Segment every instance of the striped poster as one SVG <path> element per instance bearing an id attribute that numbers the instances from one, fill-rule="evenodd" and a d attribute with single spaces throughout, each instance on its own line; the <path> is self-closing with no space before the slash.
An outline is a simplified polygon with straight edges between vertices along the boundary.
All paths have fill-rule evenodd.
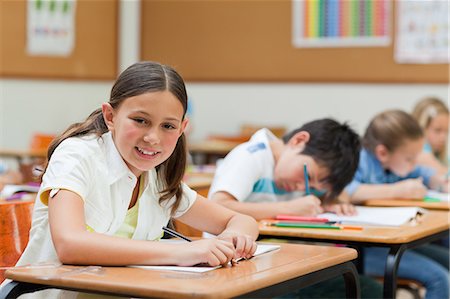
<path id="1" fill-rule="evenodd" d="M 318 47 L 363 46 L 387 46 L 390 42 L 390 26 L 391 0 L 292 0 L 293 32 L 293 44 L 297 47 Z"/>

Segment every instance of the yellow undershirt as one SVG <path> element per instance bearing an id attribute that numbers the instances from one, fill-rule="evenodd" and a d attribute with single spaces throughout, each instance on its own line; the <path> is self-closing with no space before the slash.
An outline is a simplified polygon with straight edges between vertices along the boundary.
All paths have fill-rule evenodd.
<path id="1" fill-rule="evenodd" d="M 137 225 L 139 205 L 139 198 L 141 197 L 144 187 L 144 177 L 142 174 L 140 177 L 140 183 L 139 187 L 138 198 L 135 205 L 127 211 L 126 216 L 124 220 L 124 222 L 119 229 L 114 235 L 115 236 L 131 239 L 135 231 Z M 87 230 L 91 232 L 95 231 L 90 227 L 91 226 L 86 225 Z"/>

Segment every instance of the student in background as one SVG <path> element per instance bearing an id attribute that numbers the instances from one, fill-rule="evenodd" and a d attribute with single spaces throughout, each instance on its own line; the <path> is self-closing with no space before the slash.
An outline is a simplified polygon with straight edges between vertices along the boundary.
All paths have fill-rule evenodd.
<path id="1" fill-rule="evenodd" d="M 19 184 L 23 183 L 23 176 L 19 171 L 13 170 L 9 168 L 5 161 L 0 160 L 0 192 L 6 184 Z"/>
<path id="2" fill-rule="evenodd" d="M 232 258 L 251 257 L 256 249 L 257 225 L 254 219 L 214 204 L 200 196 L 181 181 L 185 169 L 186 159 L 185 137 L 187 98 L 184 82 L 178 73 L 170 67 L 153 62 L 140 62 L 131 66 L 120 75 L 112 88 L 110 100 L 92 113 L 84 122 L 74 124 L 51 143 L 48 152 L 49 161 L 46 168 L 34 210 L 29 242 L 17 265 L 21 265 L 55 260 L 64 263 L 79 265 L 174 265 L 187 266 L 204 263 L 214 266 L 228 263 Z M 197 229 L 218 235 L 218 238 L 179 243 L 169 243 L 157 242 L 163 235 L 162 227 L 167 224 L 171 216 Z"/>
<path id="3" fill-rule="evenodd" d="M 324 211 L 332 211 L 341 214 L 351 214 L 355 212 L 352 205 L 346 204 L 330 203 L 351 180 L 357 167 L 360 146 L 359 137 L 348 125 L 339 123 L 331 119 L 321 119 L 307 123 L 285 135 L 282 140 L 276 137 L 268 129 L 261 129 L 254 134 L 249 141 L 242 144 L 233 149 L 218 166 L 209 194 L 211 200 L 238 212 L 249 215 L 258 220 L 273 218 L 279 214 L 314 216 Z M 322 283 L 320 287 L 316 286 L 302 290 L 300 295 L 308 297 L 317 295 L 320 289 L 324 288 L 320 295 L 330 297 L 338 291 L 338 297 L 344 296 L 343 289 L 343 281 L 333 280 L 332 282 Z M 371 279 L 367 280 L 363 278 L 363 296 L 373 298 L 377 294 L 381 295 L 381 286 Z M 305 178 L 304 167 L 306 163 L 312 195 L 305 194 Z M 328 203 L 322 205 L 319 197 L 323 197 Z"/>
<path id="4" fill-rule="evenodd" d="M 360 156 L 358 168 L 352 182 L 345 189 L 353 202 L 360 202 L 372 198 L 424 198 L 428 188 L 449 190 L 447 184 L 433 169 L 416 165 L 418 156 L 422 150 L 424 142 L 423 133 L 419 125 L 411 115 L 399 110 L 389 110 L 376 115 L 371 121 L 362 140 L 363 147 Z M 397 273 L 399 278 L 413 279 L 422 283 L 426 289 L 426 298 L 449 298 L 449 253 L 447 248 L 431 244 L 420 247 L 414 250 L 407 250 L 402 256 Z M 370 247 L 365 249 L 364 262 L 365 274 L 383 277 L 388 248 L 380 248 Z"/>
<path id="5" fill-rule="evenodd" d="M 418 158 L 418 164 L 430 167 L 436 169 L 439 174 L 447 175 L 448 171 L 448 164 L 449 154 L 447 150 L 448 148 L 449 120 L 449 112 L 448 108 L 440 99 L 432 97 L 428 98 L 425 98 L 418 102 L 414 108 L 412 114 L 422 128 L 424 132 L 426 142 L 424 146 L 423 151 Z"/>

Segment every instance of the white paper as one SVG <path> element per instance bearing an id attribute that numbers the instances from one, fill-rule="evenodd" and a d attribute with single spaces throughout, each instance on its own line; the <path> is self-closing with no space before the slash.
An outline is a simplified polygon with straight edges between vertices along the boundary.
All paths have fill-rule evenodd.
<path id="1" fill-rule="evenodd" d="M 37 193 L 39 190 L 40 186 L 26 185 L 11 185 L 7 184 L 9 185 L 5 185 L 3 189 L 1 190 L 0 195 L 1 198 L 5 198 L 9 197 L 18 192 L 26 192 Z"/>
<path id="2" fill-rule="evenodd" d="M 76 0 L 28 0 L 27 11 L 27 51 L 29 55 L 62 56 L 68 56 L 73 52 L 75 41 L 75 22 Z"/>
<path id="3" fill-rule="evenodd" d="M 211 267 L 207 266 L 192 266 L 188 267 L 178 266 L 149 266 L 131 265 L 133 266 L 128 266 L 130 267 L 139 268 L 149 270 L 166 270 L 170 271 L 189 272 L 201 273 L 210 271 L 222 267 L 220 266 Z M 257 249 L 254 255 L 255 257 L 265 253 L 279 249 L 281 247 L 278 245 L 262 244 L 258 244 Z"/>
<path id="4" fill-rule="evenodd" d="M 341 216 L 331 213 L 324 213 L 316 216 L 320 218 L 326 218 L 330 221 L 340 221 L 343 223 L 376 225 L 389 226 L 400 226 L 416 218 L 418 214 L 423 214 L 426 210 L 416 207 L 364 207 L 356 206 L 357 215 L 351 216 Z"/>
<path id="5" fill-rule="evenodd" d="M 416 1 L 397 1 L 397 21 L 395 51 L 395 59 L 397 63 L 450 63 L 449 44 L 449 1 L 438 0 Z"/>
<path id="6" fill-rule="evenodd" d="M 448 193 L 444 193 L 431 190 L 429 190 L 426 195 L 427 198 L 437 199 L 441 201 L 442 202 L 449 202 L 450 200 L 449 201 L 450 194 Z"/>

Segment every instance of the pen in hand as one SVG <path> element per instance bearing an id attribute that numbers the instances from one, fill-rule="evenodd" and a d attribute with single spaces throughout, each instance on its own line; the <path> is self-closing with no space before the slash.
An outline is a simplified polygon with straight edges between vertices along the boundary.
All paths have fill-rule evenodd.
<path id="1" fill-rule="evenodd" d="M 163 231 L 174 237 L 176 237 L 185 240 L 185 241 L 192 242 L 193 241 L 189 238 L 167 227 L 162 227 Z"/>
<path id="2" fill-rule="evenodd" d="M 167 227 L 162 227 L 162 230 L 172 236 L 175 237 L 182 239 L 189 242 L 192 242 L 192 239 L 189 238 L 178 232 Z M 232 260 L 230 262 L 232 266 L 233 266 L 239 263 L 234 259 L 230 259 Z"/>
<path id="3" fill-rule="evenodd" d="M 304 177 L 305 191 L 305 195 L 310 195 L 311 193 L 310 194 L 309 182 L 309 178 L 307 169 L 307 165 L 305 162 L 304 166 L 303 171 L 304 169 Z"/>

